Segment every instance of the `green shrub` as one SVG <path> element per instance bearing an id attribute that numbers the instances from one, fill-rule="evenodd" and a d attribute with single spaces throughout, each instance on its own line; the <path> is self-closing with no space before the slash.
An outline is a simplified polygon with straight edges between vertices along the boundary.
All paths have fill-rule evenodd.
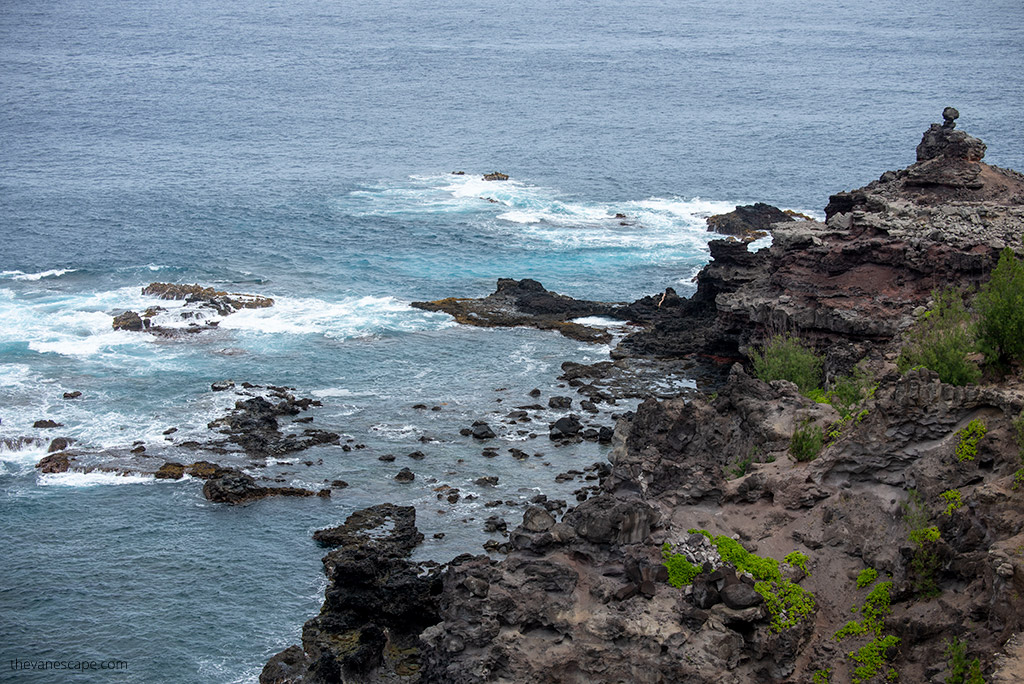
<path id="1" fill-rule="evenodd" d="M 850 420 L 863 401 L 872 396 L 877 386 L 873 384 L 871 374 L 858 365 L 850 375 L 838 376 L 833 380 L 827 395 L 828 402 L 837 410 L 843 420 Z"/>
<path id="2" fill-rule="evenodd" d="M 771 624 L 772 631 L 777 632 L 794 626 L 801 620 L 814 612 L 816 604 L 813 595 L 798 585 L 786 579 L 780 579 L 773 581 L 763 581 L 755 583 L 755 589 L 763 598 L 767 609 L 772 617 Z"/>
<path id="3" fill-rule="evenodd" d="M 1011 486 L 1012 490 L 1018 490 L 1023 483 L 1024 485 L 1024 468 L 1016 470 L 1013 476 L 1013 482 Z"/>
<path id="4" fill-rule="evenodd" d="M 929 526 L 930 516 L 922 498 L 916 490 L 912 489 L 908 491 L 908 501 L 903 503 L 904 522 L 909 529 L 908 538 L 915 543 L 916 547 L 910 563 L 915 590 L 925 597 L 937 596 L 940 592 L 936 578 L 940 561 L 934 547 L 941 537 L 937 526 Z"/>
<path id="5" fill-rule="evenodd" d="M 812 678 L 812 684 L 829 684 L 831 676 L 831 668 L 825 668 L 814 671 Z"/>
<path id="6" fill-rule="evenodd" d="M 959 291 L 951 288 L 932 293 L 934 303 L 931 309 L 919 316 L 914 326 L 908 330 L 905 343 L 897 360 L 898 369 L 904 373 L 914 368 L 923 367 L 936 372 L 944 383 L 961 386 L 976 383 L 981 377 L 980 368 L 966 357 L 975 350 L 976 344 L 970 321 L 970 317 Z"/>
<path id="7" fill-rule="evenodd" d="M 987 434 L 987 427 L 981 420 L 975 419 L 968 423 L 966 427 L 957 432 L 958 441 L 955 449 L 955 453 L 959 462 L 967 460 L 973 460 L 977 454 L 978 444 L 983 437 Z"/>
<path id="8" fill-rule="evenodd" d="M 756 377 L 766 382 L 777 380 L 787 380 L 795 383 L 802 394 L 807 395 L 816 389 L 820 389 L 823 363 L 822 358 L 795 337 L 787 334 L 773 336 L 760 350 L 751 350 L 751 359 Z"/>
<path id="9" fill-rule="evenodd" d="M 901 639 L 891 634 L 884 637 L 877 637 L 873 640 L 856 651 L 848 654 L 851 659 L 859 665 L 854 670 L 851 680 L 854 684 L 860 684 L 869 680 L 874 677 L 888 660 L 889 651 L 899 645 Z M 895 670 L 890 669 L 885 677 L 890 681 L 896 679 Z"/>
<path id="10" fill-rule="evenodd" d="M 990 363 L 1003 364 L 1008 362 L 1024 360 L 1024 263 L 1017 259 L 1012 249 L 1008 247 L 1002 251 L 999 260 L 988 281 L 981 289 L 974 303 L 979 316 L 977 329 L 979 346 Z"/>
<path id="11" fill-rule="evenodd" d="M 712 536 L 707 530 L 697 529 L 689 529 L 689 534 L 700 533 L 708 537 L 717 550 L 722 560 L 730 564 L 739 571 L 749 573 L 756 579 L 755 588 L 761 595 L 772 618 L 771 629 L 777 632 L 795 625 L 801 620 L 814 612 L 816 606 L 813 594 L 781 576 L 778 560 L 768 557 L 761 557 L 749 552 L 737 541 L 724 535 Z M 806 564 L 806 556 L 797 552 L 786 555 L 786 561 L 797 560 L 796 554 L 803 557 Z"/>
<path id="12" fill-rule="evenodd" d="M 820 426 L 806 425 L 796 429 L 791 438 L 789 450 L 798 463 L 810 461 L 817 457 L 824 444 L 824 433 Z"/>
<path id="13" fill-rule="evenodd" d="M 954 637 L 947 645 L 945 652 L 949 668 L 950 674 L 945 680 L 945 684 L 984 684 L 984 680 L 981 674 L 980 662 L 978 658 L 968 661 L 965 644 Z"/>

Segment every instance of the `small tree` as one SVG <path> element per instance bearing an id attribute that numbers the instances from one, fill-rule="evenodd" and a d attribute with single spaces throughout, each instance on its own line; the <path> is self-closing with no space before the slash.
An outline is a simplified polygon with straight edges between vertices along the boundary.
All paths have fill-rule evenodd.
<path id="1" fill-rule="evenodd" d="M 919 316 L 914 326 L 909 331 L 896 364 L 902 373 L 920 365 L 938 373 L 941 381 L 953 385 L 965 385 L 975 383 L 980 379 L 981 374 L 976 364 L 966 358 L 976 348 L 970 324 L 970 317 L 964 305 L 961 294 L 954 288 L 933 292 L 933 307 Z"/>
<path id="2" fill-rule="evenodd" d="M 975 301 L 975 307 L 979 313 L 978 332 L 979 344 L 988 361 L 995 364 L 1005 364 L 1009 362 L 1024 360 L 1024 265 L 1015 255 L 1012 249 L 1007 247 L 1002 252 L 989 280 L 981 289 Z"/>
<path id="3" fill-rule="evenodd" d="M 758 378 L 766 382 L 777 380 L 787 380 L 796 384 L 801 393 L 806 395 L 816 389 L 820 389 L 823 361 L 815 352 L 806 346 L 797 338 L 788 334 L 774 336 L 759 350 L 751 350 L 751 358 L 755 374 Z"/>

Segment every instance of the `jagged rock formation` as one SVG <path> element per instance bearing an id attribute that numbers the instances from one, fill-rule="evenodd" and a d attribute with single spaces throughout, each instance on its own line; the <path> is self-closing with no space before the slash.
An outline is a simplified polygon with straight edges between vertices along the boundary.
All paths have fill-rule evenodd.
<path id="1" fill-rule="evenodd" d="M 312 406 L 321 406 L 321 401 L 305 398 L 298 399 L 284 388 L 270 387 L 268 396 L 272 401 L 262 395 L 236 401 L 234 410 L 225 416 L 209 423 L 208 428 L 216 429 L 254 458 L 264 458 L 283 455 L 323 444 L 336 443 L 341 439 L 337 433 L 313 428 L 304 428 L 300 436 L 287 436 L 280 431 L 278 418 L 294 416 Z"/>
<path id="2" fill-rule="evenodd" d="M 772 224 L 793 221 L 793 216 L 773 206 L 763 203 L 756 203 L 752 205 L 738 206 L 734 211 L 723 214 L 711 216 L 706 219 L 708 230 L 722 234 L 740 237 L 760 237 L 766 234 Z"/>
<path id="3" fill-rule="evenodd" d="M 327 554 L 323 560 L 329 583 L 320 615 L 309 620 L 303 627 L 302 647 L 292 646 L 269 660 L 260 677 L 260 684 L 360 682 L 360 684 L 419 680 L 420 633 L 438 620 L 438 601 L 441 585 L 437 567 L 429 564 L 417 564 L 406 560 L 410 550 L 422 537 L 415 528 L 415 510 L 411 507 L 384 506 L 357 512 L 345 522 L 342 547 Z"/>
<path id="4" fill-rule="evenodd" d="M 699 274 L 697 294 L 688 302 L 653 318 L 651 329 L 627 337 L 620 345 L 619 355 L 680 356 L 697 353 L 738 358 L 751 343 L 761 343 L 769 333 L 788 329 L 828 347 L 835 366 L 844 367 L 870 350 L 889 343 L 911 320 L 913 309 L 927 303 L 933 290 L 954 283 L 966 286 L 977 285 L 1007 245 L 1021 251 L 1021 234 L 1024 223 L 1024 175 L 981 163 L 985 144 L 953 127 L 954 110 L 945 125 L 933 124 L 918 149 L 918 162 L 904 170 L 887 173 L 864 188 L 831 196 L 824 222 L 802 221 L 773 224 L 773 246 L 751 255 L 743 241 L 711 241 L 711 263 Z"/>
<path id="5" fill-rule="evenodd" d="M 196 284 L 181 284 L 153 282 L 142 289 L 142 294 L 157 297 L 164 300 L 185 300 L 185 306 L 171 315 L 164 307 L 152 306 L 141 314 L 131 311 L 122 312 L 113 318 L 112 325 L 115 330 L 144 331 L 166 337 L 172 337 L 184 333 L 194 333 L 216 327 L 220 320 L 208 318 L 213 315 L 224 317 L 243 309 L 267 308 L 273 306 L 274 302 L 272 298 L 249 294 L 229 293 Z M 190 320 L 189 326 L 182 328 L 169 325 L 172 321 L 176 323 Z M 196 321 L 205 321 L 202 325 Z"/>

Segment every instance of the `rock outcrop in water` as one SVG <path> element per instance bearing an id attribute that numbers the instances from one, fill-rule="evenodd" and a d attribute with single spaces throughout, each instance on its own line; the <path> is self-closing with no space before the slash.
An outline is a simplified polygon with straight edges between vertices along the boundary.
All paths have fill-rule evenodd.
<path id="1" fill-rule="evenodd" d="M 154 282 L 142 289 L 142 294 L 156 297 L 163 300 L 184 300 L 185 306 L 171 313 L 163 307 L 152 306 L 141 314 L 134 311 L 126 311 L 114 316 L 112 325 L 115 330 L 144 331 L 164 337 L 172 337 L 182 334 L 196 333 L 216 327 L 220 320 L 210 316 L 224 317 L 244 309 L 270 308 L 275 303 L 272 298 L 249 294 L 229 293 L 196 284 L 182 284 Z M 189 322 L 186 327 L 170 325 L 171 322 L 180 324 L 183 320 Z"/>
<path id="2" fill-rule="evenodd" d="M 498 279 L 496 291 L 483 299 L 449 298 L 428 302 L 412 302 L 413 307 L 429 311 L 440 311 L 452 315 L 458 323 L 483 327 L 504 327 L 527 326 L 547 330 L 555 330 L 570 338 L 588 342 L 607 343 L 611 341 L 611 335 L 605 330 L 572 322 L 573 319 L 591 316 L 615 316 L 618 307 L 613 304 L 579 300 L 546 290 L 541 283 L 530 279 L 517 280 L 509 279 Z"/>
<path id="3" fill-rule="evenodd" d="M 323 543 L 344 545 L 324 556 L 323 563 L 329 582 L 321 614 L 309 620 L 303 627 L 301 647 L 293 646 L 272 658 L 264 668 L 259 680 L 261 684 L 279 684 L 302 682 L 358 682 L 362 683 L 414 681 L 419 679 L 420 633 L 438 621 L 438 602 L 441 591 L 440 573 L 436 565 L 413 563 L 406 558 L 422 537 L 415 526 L 415 508 L 386 504 L 354 513 L 341 527 L 318 531 L 315 536 Z"/>
<path id="4" fill-rule="evenodd" d="M 944 122 L 926 132 L 915 164 L 862 188 L 831 197 L 825 222 L 775 223 L 773 247 L 752 254 L 741 241 L 712 241 L 712 262 L 700 273 L 696 295 L 687 301 L 659 294 L 615 311 L 648 327 L 622 341 L 617 356 L 713 356 L 743 361 L 747 350 L 775 330 L 792 330 L 827 353 L 833 373 L 861 359 L 875 386 L 848 420 L 833 407 L 810 400 L 787 381 L 762 382 L 736 362 L 716 393 L 692 399 L 649 399 L 618 421 L 600 492 L 566 512 L 560 521 L 542 507 L 530 507 L 509 537 L 507 557 L 463 556 L 410 581 L 410 566 L 385 548 L 369 550 L 357 540 L 332 553 L 360 557 L 358 567 L 327 563 L 332 580 L 322 612 L 304 630 L 303 647 L 286 650 L 269 663 L 260 682 L 394 681 L 454 683 L 655 682 L 733 683 L 839 681 L 948 681 L 947 648 L 954 637 L 991 681 L 1018 681 L 1024 662 L 1019 635 L 1024 628 L 1024 531 L 1017 424 L 1024 412 L 1024 387 L 1019 368 L 997 383 L 952 388 L 927 369 L 900 374 L 893 363 L 902 329 L 938 285 L 981 283 L 1004 246 L 1019 248 L 1024 219 L 1024 176 L 981 163 L 985 145 L 955 129 L 956 111 L 947 108 Z M 402 590 L 420 610 L 418 624 L 394 625 L 387 609 L 372 624 L 353 605 L 376 605 Z M 790 456 L 793 434 L 814 428 L 828 436 L 816 458 L 799 463 Z M 664 543 L 692 563 L 687 587 L 672 587 L 662 555 Z M 973 420 L 987 426 L 970 460 L 954 453 Z M 575 364 L 565 374 L 581 381 L 611 370 Z M 392 644 L 408 646 L 405 671 L 394 666 Z"/>

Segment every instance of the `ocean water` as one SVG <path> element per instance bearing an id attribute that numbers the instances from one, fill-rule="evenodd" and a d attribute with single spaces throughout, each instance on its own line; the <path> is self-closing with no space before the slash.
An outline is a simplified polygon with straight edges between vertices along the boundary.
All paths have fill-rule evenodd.
<path id="1" fill-rule="evenodd" d="M 572 296 L 624 302 L 671 286 L 686 294 L 707 257 L 705 217 L 760 200 L 820 217 L 828 196 L 913 162 L 919 136 L 948 104 L 960 108 L 962 127 L 987 142 L 990 163 L 1024 170 L 1024 7 L 1018 2 L 961 3 L 739 2 L 435 3 L 177 1 L 32 3 L 0 1 L 0 580 L 0 681 L 65 682 L 68 674 L 13 669 L 10 660 L 122 660 L 128 670 L 75 673 L 75 682 L 253 682 L 267 657 L 298 640 L 302 623 L 318 611 L 325 579 L 311 531 L 340 522 L 354 509 L 383 501 L 416 504 L 426 541 L 417 556 L 440 560 L 482 548 L 484 519 L 495 512 L 515 524 L 519 506 L 483 507 L 485 501 L 521 502 L 540 492 L 569 500 L 579 482 L 557 484 L 554 475 L 606 457 L 599 444 L 553 448 L 544 425 L 510 426 L 499 420 L 536 386 L 547 396 L 572 393 L 557 382 L 562 361 L 603 361 L 609 351 L 536 330 L 476 330 L 407 306 L 416 300 L 488 294 L 498 277 L 530 277 Z M 207 426 L 239 397 L 210 390 L 210 382 L 225 379 L 294 387 L 296 395 L 319 398 L 312 426 L 338 431 L 366 449 L 319 448 L 272 463 L 241 463 L 310 488 L 340 477 L 351 484 L 328 500 L 269 499 L 238 508 L 209 504 L 198 481 L 159 482 L 146 475 L 101 472 L 40 475 L 34 467 L 53 436 L 69 437 L 94 460 L 121 459 L 141 440 L 152 463 L 191 458 L 179 442 L 214 438 Z M 158 303 L 140 290 L 149 281 L 193 282 L 274 297 L 275 307 L 229 315 L 215 330 L 174 340 L 112 330 L 112 314 Z M 497 428 L 499 457 L 487 458 L 459 431 L 481 417 Z M 434 495 L 442 483 L 480 497 L 450 505 Z M 481 174 L 496 170 L 512 175 L 505 184 L 481 181 Z M 403 465 L 418 473 L 410 485 L 392 480 Z M 481 475 L 499 475 L 495 489 L 474 484 Z M 630 405 L 602 408 L 602 424 Z M 40 418 L 62 423 L 56 430 L 31 427 Z M 539 455 L 516 461 L 511 446 Z"/>

